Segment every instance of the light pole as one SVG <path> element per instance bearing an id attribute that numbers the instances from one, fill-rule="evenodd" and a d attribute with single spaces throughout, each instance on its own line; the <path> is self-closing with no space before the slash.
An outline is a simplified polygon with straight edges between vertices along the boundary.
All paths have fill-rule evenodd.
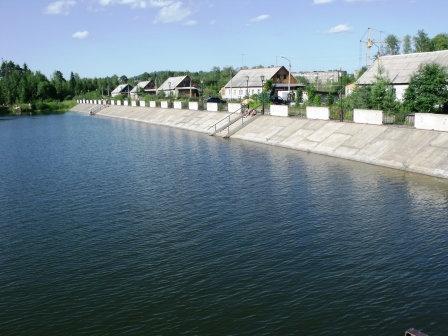
<path id="1" fill-rule="evenodd" d="M 280 57 L 285 60 L 289 63 L 289 67 L 288 82 L 288 96 L 290 95 L 291 79 L 291 61 L 287 58 L 283 56 Z"/>
<path id="2" fill-rule="evenodd" d="M 264 91 L 263 93 L 264 86 L 265 76 L 263 75 L 260 76 L 261 80 L 261 91 L 262 107 L 262 112 L 263 116 L 265 112 L 265 106 L 264 95 Z"/>

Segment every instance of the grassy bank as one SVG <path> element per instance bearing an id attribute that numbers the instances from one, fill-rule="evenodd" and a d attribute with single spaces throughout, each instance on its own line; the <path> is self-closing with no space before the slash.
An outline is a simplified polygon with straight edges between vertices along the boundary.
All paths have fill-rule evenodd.
<path id="1" fill-rule="evenodd" d="M 68 111 L 77 104 L 74 100 L 67 100 L 65 101 L 38 101 L 28 104 L 16 104 L 12 106 L 0 106 L 0 115 L 15 115 L 28 114 L 39 115 L 54 114 L 63 113 Z"/>

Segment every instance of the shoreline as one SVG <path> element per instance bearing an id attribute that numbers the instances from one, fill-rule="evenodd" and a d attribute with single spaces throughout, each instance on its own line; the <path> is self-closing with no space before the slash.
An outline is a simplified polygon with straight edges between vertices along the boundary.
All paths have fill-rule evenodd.
<path id="1" fill-rule="evenodd" d="M 229 139 L 238 139 L 266 145 L 322 155 L 434 177 L 448 179 L 448 132 L 421 130 L 383 125 L 379 126 L 332 121 L 313 120 L 288 117 L 260 116 L 233 134 Z M 227 116 L 227 113 L 142 107 L 110 106 L 98 112 L 97 115 L 101 116 L 142 122 L 160 126 L 164 126 L 209 134 L 210 126 Z M 80 104 L 70 110 L 81 113 L 87 113 L 93 105 Z"/>

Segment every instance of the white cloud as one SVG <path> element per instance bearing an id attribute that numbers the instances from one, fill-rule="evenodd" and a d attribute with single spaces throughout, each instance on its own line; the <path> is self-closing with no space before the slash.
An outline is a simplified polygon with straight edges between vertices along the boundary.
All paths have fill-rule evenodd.
<path id="1" fill-rule="evenodd" d="M 98 0 L 98 1 L 101 6 L 106 7 L 112 5 L 126 5 L 132 8 L 138 8 L 143 9 L 151 7 L 156 8 L 162 8 L 170 5 L 174 3 L 176 1 L 172 0 Z"/>
<path id="2" fill-rule="evenodd" d="M 76 1 L 72 0 L 60 0 L 51 3 L 46 7 L 45 12 L 46 14 L 55 15 L 60 15 L 60 14 L 64 15 L 68 15 L 72 7 L 76 5 Z"/>
<path id="3" fill-rule="evenodd" d="M 334 2 L 334 0 L 313 0 L 313 3 L 316 5 L 326 4 Z"/>
<path id="4" fill-rule="evenodd" d="M 332 34 L 336 34 L 348 32 L 352 30 L 352 27 L 346 24 L 340 24 L 330 28 L 327 32 L 328 33 Z"/>
<path id="5" fill-rule="evenodd" d="M 182 21 L 188 17 L 192 14 L 191 10 L 189 8 L 185 7 L 184 3 L 180 1 L 177 1 L 161 8 L 156 18 L 155 22 L 168 23 L 178 22 Z"/>
<path id="6" fill-rule="evenodd" d="M 195 20 L 190 20 L 186 22 L 183 24 L 186 26 L 195 26 L 199 23 Z"/>
<path id="7" fill-rule="evenodd" d="M 79 31 L 75 32 L 72 36 L 73 38 L 83 40 L 81 39 L 85 39 L 91 34 L 87 31 Z"/>
<path id="8" fill-rule="evenodd" d="M 263 15 L 260 15 L 251 19 L 250 18 L 250 22 L 259 22 L 264 21 L 270 18 L 270 15 L 266 14 L 261 14 Z"/>

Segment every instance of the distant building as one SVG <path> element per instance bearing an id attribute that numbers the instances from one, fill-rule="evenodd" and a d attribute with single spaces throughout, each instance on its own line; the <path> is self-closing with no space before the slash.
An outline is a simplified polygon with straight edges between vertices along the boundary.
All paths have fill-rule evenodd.
<path id="1" fill-rule="evenodd" d="M 128 84 L 122 84 L 118 86 L 111 92 L 111 96 L 114 97 L 118 96 L 119 95 L 127 95 L 131 92 L 132 88 L 133 87 Z"/>
<path id="2" fill-rule="evenodd" d="M 285 67 L 281 66 L 282 67 L 273 67 L 250 69 L 242 69 L 225 85 L 222 97 L 225 99 L 242 99 L 262 92 L 262 83 L 266 83 L 268 80 L 272 80 L 274 84 L 274 92 L 277 93 L 281 91 L 287 91 L 289 86 L 292 92 L 302 85 L 297 84 L 297 80 L 293 77 Z"/>
<path id="3" fill-rule="evenodd" d="M 154 82 L 152 81 L 141 81 L 143 82 L 139 82 L 130 92 L 133 99 L 137 99 L 138 98 L 138 94 L 141 92 L 148 94 L 156 94 L 156 86 Z"/>
<path id="4" fill-rule="evenodd" d="M 191 96 L 195 97 L 199 96 L 199 90 L 196 85 L 192 81 L 190 76 L 180 76 L 176 77 L 170 77 L 157 89 L 157 93 L 162 92 L 167 96 L 172 96 L 176 97 L 183 96 Z"/>
<path id="5" fill-rule="evenodd" d="M 384 77 L 388 79 L 393 86 L 396 92 L 396 96 L 399 101 L 403 100 L 405 92 L 409 85 L 411 79 L 418 71 L 422 65 L 434 63 L 448 68 L 448 50 L 431 52 L 396 55 L 382 56 L 378 58 L 370 68 L 356 81 L 356 85 L 371 85 L 376 82 L 377 78 L 380 74 Z"/>
<path id="6" fill-rule="evenodd" d="M 347 71 L 337 70 L 329 70 L 327 71 L 308 71 L 298 72 L 293 74 L 297 79 L 300 77 L 304 78 L 308 83 L 313 84 L 322 84 L 324 85 L 330 83 L 337 83 L 342 76 L 347 75 Z"/>

